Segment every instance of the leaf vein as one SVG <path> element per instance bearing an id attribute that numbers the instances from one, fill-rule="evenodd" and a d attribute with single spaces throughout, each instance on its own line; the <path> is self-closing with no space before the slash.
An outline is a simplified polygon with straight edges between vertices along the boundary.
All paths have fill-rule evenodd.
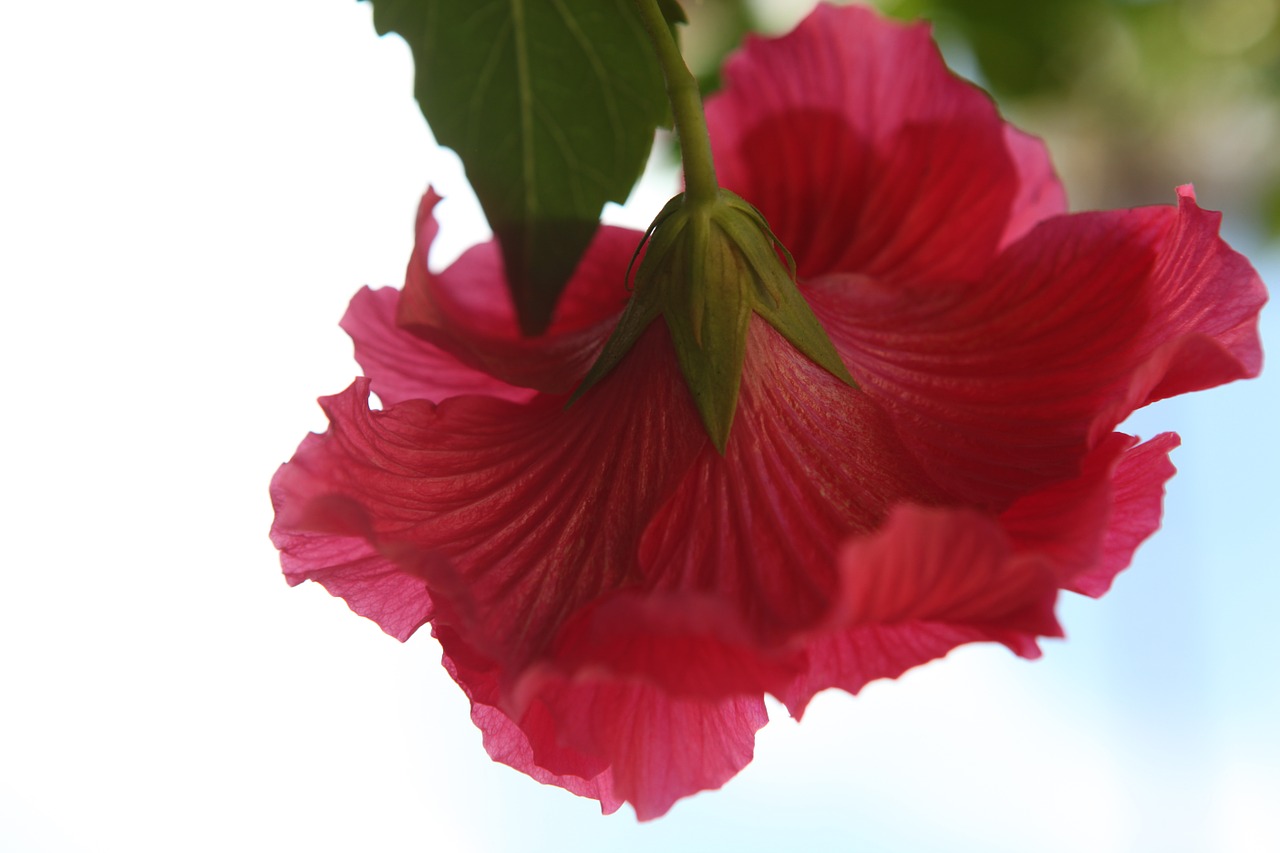
<path id="1" fill-rule="evenodd" d="M 625 155 L 623 148 L 625 139 L 621 116 L 618 110 L 618 93 L 614 91 L 610 83 L 610 76 L 604 63 L 571 11 L 564 5 L 563 0 L 552 0 L 553 5 L 563 21 L 566 28 L 577 44 L 590 65 L 599 85 L 612 132 L 612 139 L 615 163 L 624 163 Z"/>
<path id="2" fill-rule="evenodd" d="M 511 0 L 511 5 L 514 29 L 520 113 L 523 198 L 523 208 L 528 219 L 534 218 L 538 208 L 536 189 L 535 154 L 533 135 L 533 99 L 527 37 L 524 0 Z M 532 255 L 532 229 L 525 229 L 525 258 Z"/>

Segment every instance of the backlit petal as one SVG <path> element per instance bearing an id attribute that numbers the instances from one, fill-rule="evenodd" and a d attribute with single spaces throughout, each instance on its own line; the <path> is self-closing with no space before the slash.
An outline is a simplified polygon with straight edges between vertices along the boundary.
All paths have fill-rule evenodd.
<path id="1" fill-rule="evenodd" d="M 542 783 L 559 786 L 577 795 L 599 800 L 604 814 L 611 814 L 623 804 L 613 791 L 612 778 L 606 761 L 594 756 L 585 756 L 561 744 L 553 723 L 538 725 L 548 721 L 526 720 L 527 732 L 497 706 L 501 703 L 497 673 L 459 664 L 449 654 L 464 648 L 453 634 L 447 630 L 434 632 L 446 648 L 442 663 L 470 700 L 472 720 L 481 731 L 485 749 L 492 759 L 525 773 Z M 566 768 L 557 774 L 535 759 L 535 742 L 539 744 L 543 763 Z"/>
<path id="2" fill-rule="evenodd" d="M 1052 216 L 1067 213 L 1068 209 L 1065 192 L 1053 166 L 1044 142 L 1007 124 L 1004 129 L 1005 142 L 1018 174 L 1018 195 L 1013 204 L 999 246 L 1004 248 L 1022 236 L 1039 222 Z"/>
<path id="3" fill-rule="evenodd" d="M 472 701 L 472 718 L 484 734 L 485 746 L 491 757 L 547 783 L 600 800 L 605 813 L 613 812 L 623 800 L 631 803 L 641 821 L 661 816 L 680 798 L 702 790 L 718 788 L 735 775 L 752 757 L 755 733 L 767 720 L 760 696 L 733 696 L 711 699 L 675 696 L 643 679 L 622 677 L 588 669 L 568 675 L 545 666 L 533 666 L 521 678 L 516 697 L 504 696 L 496 670 L 486 668 L 448 628 L 436 633 L 446 650 L 445 665 Z"/>
<path id="4" fill-rule="evenodd" d="M 341 325 L 354 342 L 356 360 L 372 383 L 372 388 L 384 405 L 415 399 L 437 402 L 461 394 L 477 394 L 520 402 L 530 400 L 537 393 L 531 389 L 511 385 L 460 361 L 456 356 L 398 326 L 394 320 L 402 291 L 389 288 L 374 290 L 366 287 L 359 291 L 352 300 Z"/>
<path id="5" fill-rule="evenodd" d="M 423 578 L 407 572 L 377 549 L 370 539 L 367 515 L 361 507 L 330 492 L 328 471 L 308 468 L 296 462 L 307 457 L 323 440 L 313 434 L 302 443 L 292 463 L 280 467 L 271 483 L 271 495 L 276 514 L 271 531 L 272 542 L 281 552 L 281 563 L 290 586 L 314 579 L 334 595 L 344 599 L 353 611 L 378 623 L 388 633 L 403 642 L 432 617 L 432 604 Z M 356 384 L 367 388 L 367 379 Z"/>
<path id="6" fill-rule="evenodd" d="M 720 182 L 757 206 L 796 259 L 802 278 L 835 272 L 862 273 L 890 280 L 934 283 L 971 279 L 981 273 L 997 249 L 1010 216 L 1032 217 L 1051 208 L 1047 162 L 1037 163 L 1033 149 L 1014 138 L 1015 152 L 1006 148 L 1006 129 L 988 96 L 947 70 L 925 26 L 887 23 L 865 8 L 821 5 L 790 34 L 779 39 L 748 38 L 745 47 L 725 64 L 725 89 L 707 102 L 707 114 Z"/>
<path id="7" fill-rule="evenodd" d="M 510 301 L 498 247 L 492 240 L 469 249 L 442 273 L 431 273 L 427 263 L 430 246 L 438 230 L 432 211 L 440 197 L 429 191 L 422 201 L 418 214 L 417 237 L 397 315 L 398 325 L 454 355 L 464 363 L 507 383 L 553 393 L 571 392 L 588 369 L 628 299 L 625 273 L 643 234 L 611 226 L 601 226 L 558 302 L 550 328 L 536 339 L 522 336 Z"/>
<path id="8" fill-rule="evenodd" d="M 1057 590 L 1056 578 L 1047 562 L 1035 554 L 1018 554 L 999 524 L 988 516 L 968 509 L 951 509 L 901 505 L 877 533 L 850 539 L 839 554 L 840 593 L 828 624 L 815 633 L 809 649 L 811 669 L 781 697 L 797 717 L 815 692 L 834 686 L 854 693 L 871 680 L 896 676 L 965 642 L 996 641 L 1029 658 L 1038 655 L 1035 637 L 1061 635 L 1053 611 Z"/>
<path id="9" fill-rule="evenodd" d="M 609 758 L 609 784 L 615 796 L 632 804 L 641 821 L 662 816 L 679 799 L 699 791 L 719 788 L 752 760 L 755 732 L 768 721 L 761 696 L 732 697 L 717 701 L 675 697 L 643 681 L 582 679 L 563 680 L 552 677 L 543 682 L 530 701 L 530 713 L 545 713 L 552 719 L 561 738 L 572 748 Z"/>
<path id="10" fill-rule="evenodd" d="M 1159 528 L 1165 484 L 1176 471 L 1167 456 L 1179 443 L 1178 435 L 1165 433 L 1127 452 L 1116 468 L 1113 479 L 1111 515 L 1107 527 L 1100 560 L 1093 567 L 1072 576 L 1064 587 L 1096 598 L 1106 592 L 1117 574 L 1128 566 L 1137 547 Z"/>
<path id="11" fill-rule="evenodd" d="M 430 575 L 429 589 L 436 604 L 449 603 L 437 624 L 448 624 L 479 651 L 512 671 L 544 650 L 567 617 L 603 593 L 637 581 L 636 554 L 640 530 L 635 520 L 653 512 L 697 451 L 708 442 L 677 371 L 664 330 L 658 323 L 609 381 L 566 410 L 563 397 L 540 397 L 525 405 L 472 396 L 454 397 L 439 405 L 410 400 L 376 412 L 367 406 L 367 382 L 359 382 L 345 393 L 322 401 L 331 420 L 328 433 L 308 440 L 276 479 L 281 532 L 348 537 L 359 534 L 414 576 Z"/>
<path id="12" fill-rule="evenodd" d="M 322 402 L 331 425 L 306 439 L 273 479 L 274 540 L 290 584 L 313 579 L 401 640 L 429 621 L 493 759 L 600 803 L 606 813 L 630 801 L 641 820 L 664 814 L 678 798 L 721 785 L 748 763 L 768 692 L 799 716 L 815 693 L 897 676 L 966 642 L 998 642 L 1024 658 L 1039 655 L 1038 639 L 1061 635 L 1053 608 L 1061 589 L 1099 596 L 1157 526 L 1175 434 L 1144 442 L 1113 431 L 1137 406 L 1258 373 L 1261 363 L 1256 320 L 1265 295 L 1255 271 L 1218 237 L 1219 218 L 1181 187 L 1178 206 L 1071 215 L 1042 143 L 1004 124 L 986 96 L 945 69 L 925 27 L 886 22 L 865 8 L 823 5 L 786 38 L 750 41 L 725 70 L 726 90 L 707 105 L 721 181 L 759 207 L 798 261 L 802 292 L 858 387 L 819 367 L 765 321 L 771 287 L 756 287 L 758 316 L 742 311 L 745 347 L 737 406 L 712 445 L 679 368 L 665 316 L 623 334 L 629 345 L 570 407 L 565 404 L 614 328 L 628 296 L 624 279 L 640 234 L 602 227 L 567 288 L 545 336 L 521 337 L 495 244 L 478 245 L 441 273 L 427 268 L 437 196 L 424 197 L 404 292 L 361 290 L 343 321 L 369 378 Z M 732 311 L 744 289 L 727 286 L 698 297 L 698 311 Z M 655 267 L 678 294 L 680 275 Z"/>
<path id="13" fill-rule="evenodd" d="M 763 643 L 781 643 L 825 613 L 837 585 L 835 558 L 840 543 L 849 535 L 874 530 L 898 502 L 940 503 L 948 499 L 905 453 L 891 422 L 868 395 L 851 389 L 799 353 L 768 325 L 756 318 L 751 328 L 738 413 L 724 457 L 711 450 L 699 455 L 672 496 L 651 519 L 641 546 L 641 566 L 650 589 L 711 595 L 732 606 Z"/>
<path id="14" fill-rule="evenodd" d="M 998 509 L 1035 488 L 1076 476 L 1085 454 L 1135 408 L 1158 398 L 1257 374 L 1261 361 L 1256 315 L 1266 295 L 1253 268 L 1217 236 L 1218 215 L 1198 209 L 1187 189 L 1178 206 L 1055 217 L 1040 224 L 1001 255 L 981 287 L 931 290 L 890 286 L 864 277 L 836 276 L 814 281 L 805 293 L 860 385 L 889 412 L 906 445 L 944 488 L 975 503 Z"/>
<path id="15" fill-rule="evenodd" d="M 872 536 L 850 540 L 841 554 L 841 588 L 830 623 L 814 634 L 809 650 L 809 669 L 782 696 L 797 717 L 815 693 L 832 686 L 855 692 L 871 680 L 896 677 L 967 642 L 998 641 L 1025 658 L 1039 656 L 1036 637 L 1061 635 L 1052 611 L 1058 587 L 1100 594 L 1158 523 L 1164 481 L 1173 472 L 1165 457 L 1177 438 L 1168 433 L 1135 448 L 1135 438 L 1115 433 L 1090 454 L 1079 477 L 1024 497 L 998 518 L 966 509 L 900 507 L 882 529 Z"/>

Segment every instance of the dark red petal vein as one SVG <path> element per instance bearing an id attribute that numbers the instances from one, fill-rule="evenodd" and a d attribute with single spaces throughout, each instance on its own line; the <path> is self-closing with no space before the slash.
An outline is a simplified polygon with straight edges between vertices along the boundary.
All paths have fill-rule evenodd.
<path id="1" fill-rule="evenodd" d="M 981 287 L 942 290 L 896 287 L 862 277 L 834 276 L 810 283 L 805 293 L 857 380 L 890 414 L 906 445 L 942 485 L 970 502 L 996 509 L 1041 486 L 1076 476 L 1087 453 L 1136 407 L 1168 393 L 1180 393 L 1255 374 L 1261 365 L 1256 316 L 1265 296 L 1255 271 L 1217 236 L 1217 216 L 1199 209 L 1187 191 L 1178 209 L 1163 207 L 1057 217 L 1041 223 L 1001 256 Z"/>

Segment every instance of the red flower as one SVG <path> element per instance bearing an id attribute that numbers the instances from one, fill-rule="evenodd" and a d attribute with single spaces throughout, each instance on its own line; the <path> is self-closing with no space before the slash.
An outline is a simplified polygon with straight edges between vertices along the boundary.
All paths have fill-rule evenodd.
<path id="1" fill-rule="evenodd" d="M 482 244 L 439 275 L 427 271 L 435 195 L 424 198 L 404 292 L 361 290 L 344 320 L 367 378 L 322 403 L 332 423 L 325 434 L 308 436 L 271 485 L 278 516 L 272 533 L 290 583 L 314 579 L 401 640 L 430 621 L 448 670 L 467 693 L 490 755 L 539 779 L 600 800 L 607 812 L 628 800 L 642 819 L 662 815 L 678 798 L 723 784 L 749 761 L 768 691 L 799 716 L 814 693 L 832 686 L 853 692 L 974 641 L 998 641 L 1024 657 L 1037 656 L 1036 637 L 1060 635 L 1053 609 L 1059 589 L 1099 596 L 1157 525 L 1173 433 L 1144 442 L 1112 430 L 1133 410 L 1157 399 L 1257 374 L 1262 362 L 1255 321 L 1265 293 L 1252 267 L 1217 237 L 1218 215 L 1197 208 L 1190 188 L 1179 189 L 1177 206 L 1070 215 L 1041 143 L 1003 124 L 986 95 L 947 73 L 924 26 L 899 27 L 856 7 L 821 7 L 789 37 L 752 41 L 726 68 L 726 90 L 707 105 L 720 181 L 756 205 L 797 260 L 802 291 L 860 388 L 817 366 L 756 316 L 750 323 L 736 415 L 723 456 L 708 437 L 677 364 L 664 320 L 653 321 L 611 372 L 565 408 L 627 303 L 622 277 L 640 235 L 608 227 L 600 232 L 543 338 L 522 340 L 506 297 L 496 247 Z M 371 389 L 386 408 L 369 409 Z"/>

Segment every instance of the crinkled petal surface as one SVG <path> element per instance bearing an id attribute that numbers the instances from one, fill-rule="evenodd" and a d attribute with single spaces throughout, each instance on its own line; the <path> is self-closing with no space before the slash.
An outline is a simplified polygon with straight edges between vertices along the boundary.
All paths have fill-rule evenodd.
<path id="1" fill-rule="evenodd" d="M 855 693 L 871 680 L 895 677 L 962 644 L 977 641 L 999 642 L 1023 657 L 1038 657 L 1036 638 L 1061 636 L 1052 608 L 1059 588 L 1090 591 L 1104 585 L 1128 564 L 1134 550 L 1158 522 L 1164 482 L 1173 473 L 1166 456 L 1178 440 L 1168 433 L 1135 448 L 1133 438 L 1116 432 L 1091 453 L 1080 476 L 1024 497 L 998 517 L 972 509 L 899 505 L 886 524 L 870 536 L 847 539 L 839 556 L 840 587 L 830 619 L 810 636 L 809 668 L 780 696 L 797 717 L 815 693 L 833 686 Z"/>
<path id="2" fill-rule="evenodd" d="M 641 820 L 662 816 L 678 799 L 703 790 L 719 788 L 752 760 L 755 733 L 767 720 L 761 696 L 743 695 L 712 699 L 674 695 L 647 681 L 583 669 L 570 678 L 545 668 L 534 668 L 525 676 L 520 707 L 500 720 L 487 710 L 477 721 L 488 740 L 500 741 L 516 752 L 516 760 L 498 759 L 532 775 L 551 774 L 554 778 L 543 780 L 558 784 L 562 778 L 577 786 L 585 779 L 607 795 L 600 800 L 606 812 L 614 801 L 630 801 Z M 513 729 L 511 717 L 520 721 Z"/>

